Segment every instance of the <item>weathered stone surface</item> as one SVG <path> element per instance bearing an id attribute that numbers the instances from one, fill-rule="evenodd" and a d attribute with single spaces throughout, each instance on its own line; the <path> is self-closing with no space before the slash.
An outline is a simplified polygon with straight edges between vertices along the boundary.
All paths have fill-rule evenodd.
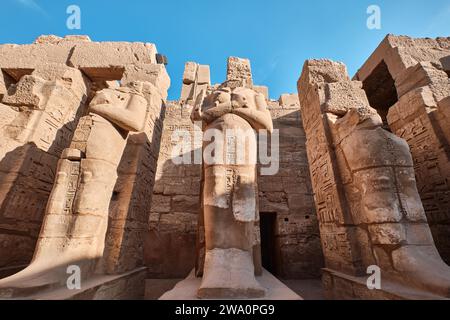
<path id="1" fill-rule="evenodd" d="M 259 93 L 263 94 L 267 101 L 268 100 L 270 99 L 269 94 L 269 90 L 267 86 L 258 86 L 254 85 L 253 87 L 253 91 L 254 90 Z"/>
<path id="2" fill-rule="evenodd" d="M 434 98 L 438 101 L 450 95 L 450 87 L 447 73 L 445 71 L 437 69 L 431 62 L 427 61 L 425 62 L 421 62 L 416 65 L 405 70 L 404 72 L 400 73 L 396 80 L 395 84 L 398 96 L 400 98 L 405 94 L 417 88 L 428 86 L 433 94 Z"/>
<path id="3" fill-rule="evenodd" d="M 0 258 L 0 266 L 11 266 L 11 263 L 23 264 L 29 262 L 41 224 L 47 202 L 52 186 L 58 158 L 64 148 L 68 146 L 79 115 L 83 112 L 87 96 L 88 86 L 80 71 L 63 65 L 46 64 L 37 68 L 31 75 L 25 76 L 15 85 L 11 85 L 9 92 L 4 96 L 5 104 L 1 104 L 2 114 L 2 140 L 0 144 L 1 161 L 0 170 L 2 178 L 1 187 L 1 198 L 0 223 L 2 230 L 6 230 L 8 240 L 3 244 L 5 249 Z M 14 245 L 19 241 L 24 242 L 18 246 Z M 20 231 L 17 236 L 15 231 Z M 22 257 L 17 259 L 13 257 Z"/>
<path id="4" fill-rule="evenodd" d="M 210 84 L 210 70 L 208 65 L 201 65 L 194 62 L 187 62 L 185 65 L 185 69 L 183 75 L 183 84 L 190 84 L 194 83 L 203 84 Z"/>
<path id="5" fill-rule="evenodd" d="M 2 99 L 3 95 L 7 93 L 8 86 L 6 82 L 5 77 L 6 76 L 4 72 L 2 71 L 0 71 L 0 99 Z"/>
<path id="6" fill-rule="evenodd" d="M 181 93 L 180 102 L 192 106 L 198 94 L 204 90 L 205 94 L 210 86 L 210 70 L 208 65 L 201 65 L 194 62 L 188 62 L 185 64 L 185 68 L 183 76 L 183 81 Z"/>
<path id="7" fill-rule="evenodd" d="M 144 131 L 146 127 L 146 113 L 152 109 L 147 106 L 153 101 L 146 99 L 147 91 L 146 83 L 132 82 L 128 86 L 115 89 L 105 89 L 98 92 L 90 104 L 90 113 L 82 118 L 75 132 L 70 148 L 80 150 L 81 158 L 71 156 L 70 159 L 60 158 L 55 183 L 48 203 L 44 222 L 32 262 L 26 269 L 0 282 L 2 288 L 32 287 L 37 280 L 48 287 L 63 282 L 61 276 L 68 264 L 77 262 L 84 276 L 89 277 L 93 272 L 99 259 L 103 258 L 105 245 L 105 235 L 114 237 L 116 244 L 118 239 L 122 240 L 120 246 L 128 252 L 127 259 L 122 261 L 120 269 L 110 262 L 120 262 L 121 255 L 108 249 L 102 267 L 107 272 L 113 272 L 131 270 L 136 267 L 136 259 L 131 256 L 133 254 L 140 255 L 142 262 L 142 252 L 134 252 L 139 246 L 138 242 L 133 245 L 133 240 L 123 238 L 124 226 L 115 222 L 117 218 L 126 221 L 126 217 L 112 216 L 110 227 L 107 233 L 109 204 L 117 177 L 117 170 L 126 145 L 127 131 Z M 146 218 L 142 219 L 141 233 L 145 232 Z M 119 189 L 116 193 L 130 196 L 129 192 Z M 42 278 L 42 267 L 50 271 Z M 64 156 L 76 154 L 72 152 L 63 152 Z M 127 237 L 134 237 L 134 233 L 127 233 Z M 138 217 L 134 216 L 132 221 L 137 221 Z"/>
<path id="8" fill-rule="evenodd" d="M 450 222 L 450 186 L 448 179 L 450 164 L 449 157 L 450 125 L 448 113 L 449 108 L 440 103 L 450 96 L 449 71 L 447 60 L 450 55 L 449 38 L 425 39 L 415 39 L 403 36 L 388 35 L 385 39 L 357 73 L 355 79 L 362 81 L 368 98 L 383 118 L 385 126 L 398 136 L 406 140 L 410 148 L 414 164 L 414 168 L 418 189 L 435 242 L 440 254 L 446 262 L 450 263 L 450 230 L 448 226 Z"/>
<path id="9" fill-rule="evenodd" d="M 209 66 L 190 62 L 186 64 L 180 101 L 164 105 L 170 81 L 164 65 L 156 63 L 156 49 L 153 44 L 116 42 L 94 43 L 86 36 L 40 36 L 30 45 L 0 45 L 0 274 L 6 276 L 24 268 L 36 251 L 32 264 L 22 272 L 0 281 L 0 297 L 20 297 L 64 284 L 69 263 L 79 265 L 90 287 L 64 297 L 93 299 L 130 297 L 140 291 L 144 270 L 137 277 L 127 278 L 145 263 L 151 278 L 183 278 L 195 265 L 198 277 L 205 270 L 199 295 L 205 297 L 259 297 L 263 292 L 254 275 L 260 273 L 262 264 L 279 277 L 292 278 L 318 277 L 323 264 L 323 250 L 326 266 L 323 281 L 327 291 L 340 298 L 377 298 L 448 297 L 448 268 L 440 258 L 450 257 L 449 218 L 450 195 L 449 188 L 450 95 L 449 74 L 450 38 L 414 39 L 389 35 L 350 82 L 344 65 L 325 60 L 307 62 L 299 84 L 302 107 L 297 95 L 283 94 L 278 101 L 269 99 L 267 86 L 253 86 L 250 63 L 247 59 L 229 58 L 226 83 L 211 86 Z M 271 176 L 262 175 L 263 164 L 256 173 L 253 164 L 248 167 L 199 164 L 202 157 L 201 124 L 191 125 L 190 114 L 211 126 L 216 118 L 224 120 L 215 127 L 221 130 L 240 127 L 271 128 L 270 121 L 279 133 L 278 148 L 279 156 L 270 163 L 279 169 Z M 370 265 L 382 266 L 383 289 L 376 292 L 365 290 L 365 268 Z M 145 116 L 134 116 L 128 112 L 110 113 L 115 106 L 130 106 L 130 92 L 137 92 L 146 107 Z M 188 141 L 181 149 L 179 142 L 186 134 L 192 137 L 200 135 L 200 142 Z M 218 153 L 232 160 L 237 156 L 220 147 Z M 265 110 L 263 116 L 252 111 L 256 105 Z M 41 298 L 63 297 L 47 291 Z M 202 97 L 205 110 L 195 109 Z M 92 100 L 91 113 L 87 113 L 86 102 Z M 233 281 L 223 281 L 224 273 Z"/>
<path id="10" fill-rule="evenodd" d="M 151 44 L 103 43 L 91 43 L 87 36 L 41 36 L 31 45 L 0 45 L 1 88 L 0 93 L 2 114 L 0 128 L 3 138 L 0 144 L 1 161 L 0 166 L 0 200 L 2 204 L 0 214 L 0 246 L 1 250 L 0 267 L 7 266 L 12 270 L 29 261 L 34 247 L 35 253 L 32 264 L 22 272 L 3 280 L 1 292 L 11 292 L 20 287 L 24 289 L 21 294 L 33 291 L 36 286 L 44 290 L 46 286 L 63 282 L 66 273 L 64 262 L 79 263 L 84 277 L 95 271 L 115 274 L 132 270 L 143 265 L 143 236 L 148 230 L 148 217 L 155 174 L 161 131 L 162 111 L 170 80 L 164 67 L 154 64 L 156 49 Z M 129 105 L 130 99 L 127 90 L 138 92 L 144 107 L 142 115 L 136 115 L 136 101 L 131 103 L 130 109 L 119 110 L 121 105 Z M 90 114 L 86 115 L 85 101 L 92 99 Z M 124 150 L 123 154 L 105 146 L 105 142 Z M 84 71 L 71 67 L 70 57 Z M 129 130 L 143 131 L 124 138 Z M 49 270 L 43 279 L 39 270 Z M 42 228 L 41 223 L 47 206 L 47 211 Z M 110 80 L 121 80 L 124 86 L 120 88 L 119 82 Z M 127 289 L 116 287 L 125 294 Z M 41 235 L 35 248 L 40 229 Z M 75 211 L 67 216 L 68 210 Z"/>
<path id="11" fill-rule="evenodd" d="M 444 70 L 448 73 L 450 73 L 450 55 L 445 57 L 444 57 L 440 59 L 440 61 Z"/>
<path id="12" fill-rule="evenodd" d="M 233 86 L 240 87 L 253 87 L 252 72 L 251 74 L 250 60 L 236 57 L 229 57 L 227 64 L 227 75 L 226 80 L 233 84 Z"/>
<path id="13" fill-rule="evenodd" d="M 138 81 L 149 82 L 153 84 L 159 90 L 161 95 L 164 100 L 167 98 L 167 92 L 170 86 L 170 79 L 168 74 L 164 65 L 158 64 L 133 64 L 129 65 L 126 65 L 124 71 L 121 81 L 122 83 L 126 83 L 132 81 Z"/>
<path id="14" fill-rule="evenodd" d="M 422 61 L 429 61 L 438 63 L 440 59 L 449 55 L 448 38 L 432 39 L 415 39 L 405 36 L 397 36 L 389 34 L 385 38 L 371 56 L 358 71 L 355 76 L 355 80 L 364 81 L 383 60 L 386 63 L 393 79 L 396 80 L 399 74 L 406 69 L 413 66 Z"/>
<path id="15" fill-rule="evenodd" d="M 258 251 L 259 230 L 255 227 L 258 220 L 257 195 L 256 158 L 257 148 L 255 135 L 252 129 L 263 129 L 273 132 L 273 126 L 270 113 L 267 109 L 265 97 L 251 89 L 238 86 L 237 88 L 229 87 L 226 82 L 224 86 L 208 95 L 203 102 L 196 101 L 191 117 L 193 121 L 202 121 L 204 134 L 203 153 L 202 213 L 205 231 L 204 245 L 205 251 L 203 270 L 196 270 L 203 274 L 201 286 L 198 290 L 198 298 L 258 298 L 265 295 L 265 291 L 255 279 L 255 272 L 261 269 L 258 265 Z M 227 81 L 239 78 L 236 73 L 230 74 L 231 67 L 234 71 L 244 71 L 231 64 L 242 61 L 230 57 Z M 238 135 L 245 134 L 250 131 L 249 144 L 240 144 L 236 142 Z M 213 129 L 224 135 L 210 142 L 206 137 Z M 216 159 L 212 161 L 207 152 L 213 146 Z M 242 78 L 242 85 L 246 86 L 246 80 Z M 237 160 L 240 151 L 242 161 Z M 247 70 L 251 76 L 249 62 Z M 233 131 L 232 139 L 227 136 Z"/>
<path id="16" fill-rule="evenodd" d="M 96 43 L 90 42 L 75 46 L 68 60 L 70 65 L 83 70 L 92 80 L 120 80 L 125 66 L 131 64 L 156 64 L 156 48 L 154 44 L 148 43 L 106 42 Z"/>
<path id="17" fill-rule="evenodd" d="M 354 276 L 358 276 L 358 270 L 364 270 L 374 263 L 384 271 L 384 277 L 405 286 L 410 286 L 448 298 L 450 268 L 443 262 L 430 238 L 430 231 L 419 195 L 414 174 L 413 161 L 406 142 L 382 128 L 381 117 L 363 100 L 364 92 L 350 83 L 340 85 L 340 82 L 350 82 L 345 74 L 336 77 L 336 71 L 341 66 L 332 67 L 333 62 L 320 60 L 310 60 L 305 63 L 298 85 L 302 115 L 307 137 L 308 157 L 311 171 L 322 240 L 330 241 L 328 235 L 335 232 L 335 227 L 342 227 L 350 249 L 350 266 L 345 267 L 332 252 L 341 249 L 339 244 L 325 242 L 324 253 L 327 267 Z M 341 108 L 329 108 L 329 101 L 334 102 L 334 96 L 340 96 Z M 329 286 L 339 288 L 344 285 L 337 282 Z M 326 168 L 321 177 L 316 174 Z M 389 248 L 395 246 L 396 250 L 392 252 Z M 323 76 L 330 71 L 331 77 Z M 347 290 L 342 290 L 343 298 Z M 348 108 L 343 115 L 344 107 Z"/>
<path id="18" fill-rule="evenodd" d="M 146 234 L 144 252 L 145 259 L 149 274 L 153 278 L 183 278 L 191 271 L 195 264 L 196 248 L 196 237 L 198 214 L 200 210 L 200 192 L 201 164 L 193 163 L 195 150 L 200 150 L 201 145 L 187 144 L 185 148 L 177 150 L 174 142 L 177 137 L 177 133 L 187 132 L 192 139 L 196 131 L 201 136 L 201 129 L 194 126 L 190 120 L 191 107 L 184 106 L 179 103 L 169 102 L 164 109 L 164 121 L 162 131 L 161 144 L 159 152 L 155 185 L 153 192 L 150 218 L 149 223 L 150 232 Z M 189 156 L 187 163 L 174 164 L 173 158 L 183 156 Z"/>
<path id="19" fill-rule="evenodd" d="M 299 104 L 299 99 L 297 94 L 282 94 L 279 98 L 278 103 L 283 107 L 299 107 L 300 103 Z"/>

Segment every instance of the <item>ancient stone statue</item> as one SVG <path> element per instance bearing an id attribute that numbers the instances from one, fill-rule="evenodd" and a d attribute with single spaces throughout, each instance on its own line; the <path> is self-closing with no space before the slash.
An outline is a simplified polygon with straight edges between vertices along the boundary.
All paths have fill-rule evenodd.
<path id="1" fill-rule="evenodd" d="M 230 298 L 263 297 L 266 292 L 256 280 L 253 258 L 253 246 L 257 236 L 254 224 L 258 217 L 257 199 L 258 195 L 256 165 L 257 148 L 255 130 L 264 129 L 272 133 L 272 120 L 263 95 L 249 88 L 239 87 L 233 89 L 224 84 L 203 99 L 203 91 L 199 95 L 191 117 L 194 120 L 203 120 L 203 142 L 203 159 L 204 181 L 202 199 L 206 250 L 202 281 L 197 295 L 201 298 Z"/>
<path id="2" fill-rule="evenodd" d="M 344 65 L 326 60 L 311 60 L 306 62 L 298 84 L 304 126 L 307 134 L 307 149 L 326 262 L 327 268 L 344 273 L 358 276 L 365 273 L 368 266 L 376 265 L 381 269 L 382 281 L 391 282 L 448 297 L 450 285 L 450 268 L 442 260 L 435 247 L 416 185 L 412 158 L 406 141 L 383 129 L 381 117 L 370 105 L 360 83 L 349 79 Z M 333 290 L 340 291 L 339 296 L 352 296 L 335 281 Z"/>
<path id="3" fill-rule="evenodd" d="M 26 269 L 10 277 L 0 281 L 0 287 L 22 287 L 27 288 L 64 283 L 67 278 L 67 268 L 70 264 L 80 267 L 83 278 L 95 271 L 96 264 L 103 254 L 108 220 L 108 210 L 114 186 L 117 179 L 117 169 L 124 150 L 129 131 L 143 131 L 147 113 L 147 101 L 142 93 L 143 82 L 132 82 L 125 86 L 113 89 L 108 87 L 96 93 L 89 106 L 89 114 L 81 118 L 69 148 L 65 149 L 59 161 L 54 185 L 47 205 L 45 217 L 32 262 Z"/>

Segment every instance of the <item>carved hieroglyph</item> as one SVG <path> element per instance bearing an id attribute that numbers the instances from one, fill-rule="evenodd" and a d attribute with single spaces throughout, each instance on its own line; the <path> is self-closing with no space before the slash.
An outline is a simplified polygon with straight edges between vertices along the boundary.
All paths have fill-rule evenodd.
<path id="1" fill-rule="evenodd" d="M 119 81 L 124 84 L 134 81 L 153 83 L 149 115 L 145 131 L 130 135 L 119 169 L 119 176 L 111 203 L 109 229 L 107 233 L 108 263 L 118 267 L 119 263 L 111 263 L 126 258 L 126 263 L 121 263 L 119 269 L 123 271 L 135 267 L 142 266 L 142 243 L 140 239 L 147 229 L 148 217 L 155 170 L 158 153 L 164 102 L 170 82 L 165 66 L 156 62 L 157 51 L 155 44 L 136 42 L 91 42 L 88 36 L 70 35 L 63 37 L 44 35 L 39 37 L 30 45 L 0 44 L 0 125 L 2 132 L 0 149 L 0 278 L 18 271 L 31 261 L 49 197 L 55 178 L 57 164 L 63 150 L 69 146 L 80 117 L 86 114 L 88 103 L 98 91 L 108 86 L 117 87 Z"/>
<path id="2" fill-rule="evenodd" d="M 27 288 L 64 283 L 67 276 L 67 266 L 72 265 L 80 266 L 84 278 L 95 271 L 96 264 L 103 254 L 108 220 L 108 213 L 112 192 L 117 179 L 117 171 L 126 143 L 128 132 L 144 130 L 147 112 L 147 102 L 142 92 L 143 82 L 132 82 L 125 86 L 115 89 L 107 88 L 98 92 L 90 103 L 89 114 L 81 118 L 74 134 L 70 148 L 65 149 L 59 161 L 54 185 L 47 205 L 45 217 L 32 262 L 26 269 L 10 277 L 0 281 L 0 287 Z"/>
<path id="3" fill-rule="evenodd" d="M 47 201 L 52 188 L 57 163 L 63 150 L 69 146 L 78 118 L 85 112 L 85 108 L 89 83 L 79 70 L 65 65 L 49 63 L 38 67 L 29 74 L 22 76 L 18 82 L 10 85 L 0 104 L 0 129 L 1 133 L 0 146 L 0 231 L 0 267 L 19 265 L 30 262 L 37 236 L 38 236 Z"/>
<path id="4" fill-rule="evenodd" d="M 199 94 L 199 98 L 193 110 L 192 120 L 204 120 L 203 168 L 204 172 L 203 196 L 202 201 L 206 250 L 202 282 L 198 292 L 199 298 L 227 298 L 264 297 L 265 291 L 255 279 L 255 267 L 253 261 L 253 247 L 257 238 L 255 226 L 258 217 L 257 200 L 258 194 L 256 174 L 256 155 L 257 151 L 256 138 L 253 129 L 265 129 L 272 132 L 272 118 L 267 108 L 264 95 L 248 88 L 240 87 L 233 89 L 224 85 L 205 98 L 200 107 L 203 92 Z M 211 139 L 213 133 L 220 133 L 219 138 Z M 242 143 L 238 142 L 244 133 L 246 140 Z"/>
<path id="5" fill-rule="evenodd" d="M 375 110 L 370 107 L 360 82 L 349 79 L 344 65 L 326 60 L 311 60 L 306 62 L 298 86 L 304 125 L 307 136 L 307 147 L 316 205 L 318 212 L 324 253 L 327 267 L 341 272 L 357 275 L 371 265 L 379 265 L 384 279 L 400 282 L 404 285 L 426 290 L 445 297 L 449 297 L 450 279 L 450 268 L 441 259 L 435 247 L 416 185 L 412 159 L 407 142 L 382 128 L 382 120 Z"/>

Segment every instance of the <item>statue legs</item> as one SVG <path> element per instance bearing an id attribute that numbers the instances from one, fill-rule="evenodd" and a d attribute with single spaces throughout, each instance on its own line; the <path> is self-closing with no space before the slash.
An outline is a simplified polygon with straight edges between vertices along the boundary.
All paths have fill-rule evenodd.
<path id="1" fill-rule="evenodd" d="M 255 230 L 254 225 L 256 217 L 256 193 L 255 166 L 210 166 L 205 168 L 204 203 L 204 213 L 206 252 L 203 279 L 197 295 L 201 298 L 256 298 L 264 296 L 265 291 L 257 281 L 255 277 L 255 269 L 253 259 L 253 247 L 255 239 Z"/>

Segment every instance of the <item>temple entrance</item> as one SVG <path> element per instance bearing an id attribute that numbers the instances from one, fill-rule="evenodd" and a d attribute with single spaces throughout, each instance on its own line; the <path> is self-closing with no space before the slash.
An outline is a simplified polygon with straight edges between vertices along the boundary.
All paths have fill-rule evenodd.
<path id="1" fill-rule="evenodd" d="M 260 215 L 261 248 L 262 266 L 268 271 L 277 277 L 276 248 L 276 221 L 277 216 L 276 212 L 261 212 Z"/>

